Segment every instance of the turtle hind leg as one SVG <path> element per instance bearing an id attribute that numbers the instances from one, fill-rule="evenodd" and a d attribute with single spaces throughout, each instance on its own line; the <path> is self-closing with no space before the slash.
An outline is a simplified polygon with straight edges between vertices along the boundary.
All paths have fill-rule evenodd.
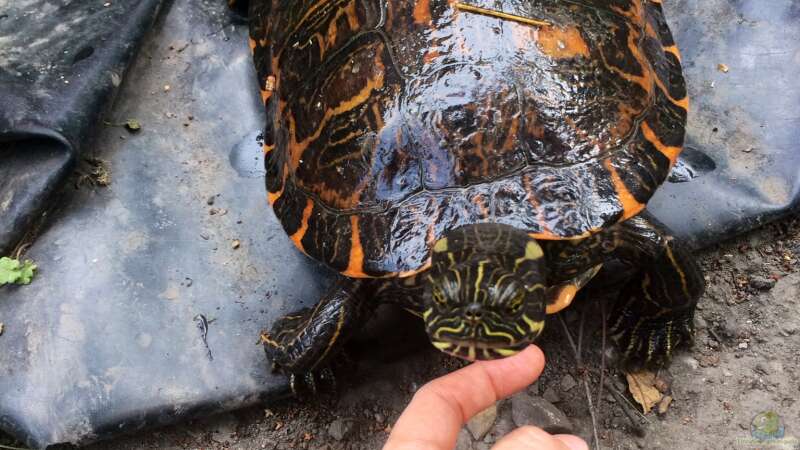
<path id="1" fill-rule="evenodd" d="M 622 353 L 623 362 L 628 366 L 655 365 L 668 361 L 676 348 L 692 345 L 694 330 L 693 320 L 694 310 L 689 308 L 645 307 L 642 303 L 647 287 L 636 285 L 627 287 L 612 311 L 609 328 L 613 339 Z"/>
<path id="2" fill-rule="evenodd" d="M 317 387 L 317 380 L 329 381 L 331 373 L 328 366 L 341 350 L 343 345 L 360 326 L 367 313 L 368 304 L 363 295 L 363 281 L 342 277 L 333 285 L 313 308 L 306 308 L 280 318 L 274 324 L 268 332 L 262 333 L 261 338 L 265 351 L 275 370 L 282 372 L 289 377 L 292 390 L 296 395 L 300 390 L 299 385 L 304 384 L 307 389 L 314 393 Z"/>
<path id="3" fill-rule="evenodd" d="M 620 241 L 622 257 L 636 264 L 640 269 L 622 290 L 610 317 L 610 329 L 612 338 L 616 341 L 623 356 L 623 362 L 629 366 L 654 365 L 668 361 L 676 348 L 691 345 L 694 331 L 693 321 L 696 304 L 705 287 L 701 272 L 690 252 L 671 236 L 666 228 L 645 213 L 624 223 L 625 234 Z"/>

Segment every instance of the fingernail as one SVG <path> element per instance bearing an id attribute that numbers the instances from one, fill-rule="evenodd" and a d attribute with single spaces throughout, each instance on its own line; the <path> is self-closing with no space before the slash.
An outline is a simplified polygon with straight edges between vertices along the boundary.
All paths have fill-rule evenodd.
<path id="1" fill-rule="evenodd" d="M 555 437 L 568 447 L 571 450 L 588 450 L 588 444 L 582 439 L 576 436 L 572 435 L 556 435 Z"/>

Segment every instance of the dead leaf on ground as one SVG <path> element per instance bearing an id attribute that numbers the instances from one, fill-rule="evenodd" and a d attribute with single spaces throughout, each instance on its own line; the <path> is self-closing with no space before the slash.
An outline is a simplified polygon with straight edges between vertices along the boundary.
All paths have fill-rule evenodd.
<path id="1" fill-rule="evenodd" d="M 669 395 L 665 395 L 662 400 L 658 403 L 657 411 L 659 415 L 664 415 L 667 411 L 670 405 L 673 400 L 673 397 Z"/>
<path id="2" fill-rule="evenodd" d="M 632 395 L 635 401 L 641 405 L 645 414 L 651 411 L 653 407 L 661 401 L 663 397 L 662 393 L 655 387 L 657 382 L 655 373 L 646 370 L 641 370 L 636 372 L 626 373 L 626 377 L 628 384 L 629 391 Z"/>

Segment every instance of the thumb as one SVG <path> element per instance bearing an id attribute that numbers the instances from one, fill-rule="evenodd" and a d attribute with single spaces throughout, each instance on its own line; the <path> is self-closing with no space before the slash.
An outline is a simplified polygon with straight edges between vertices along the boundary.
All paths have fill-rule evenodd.
<path id="1" fill-rule="evenodd" d="M 531 426 L 525 426 L 516 429 L 504 437 L 493 446 L 491 450 L 588 450 L 588 445 L 580 438 L 570 435 L 552 435 L 539 428 Z"/>

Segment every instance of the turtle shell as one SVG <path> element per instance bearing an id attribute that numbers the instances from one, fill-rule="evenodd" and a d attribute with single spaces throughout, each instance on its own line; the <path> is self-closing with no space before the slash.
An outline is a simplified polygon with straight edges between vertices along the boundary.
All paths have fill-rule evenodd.
<path id="1" fill-rule="evenodd" d="M 265 137 L 268 198 L 287 233 L 302 251 L 350 277 L 404 276 L 426 268 L 433 243 L 454 227 L 481 222 L 498 222 L 521 228 L 540 239 L 566 239 L 586 236 L 639 213 L 667 175 L 683 144 L 688 101 L 678 53 L 658 0 L 471 0 L 472 5 L 512 15 L 511 19 L 467 11 L 451 0 L 270 0 L 251 3 L 251 42 L 267 114 Z M 519 17 L 546 21 L 540 27 L 519 22 Z"/>

